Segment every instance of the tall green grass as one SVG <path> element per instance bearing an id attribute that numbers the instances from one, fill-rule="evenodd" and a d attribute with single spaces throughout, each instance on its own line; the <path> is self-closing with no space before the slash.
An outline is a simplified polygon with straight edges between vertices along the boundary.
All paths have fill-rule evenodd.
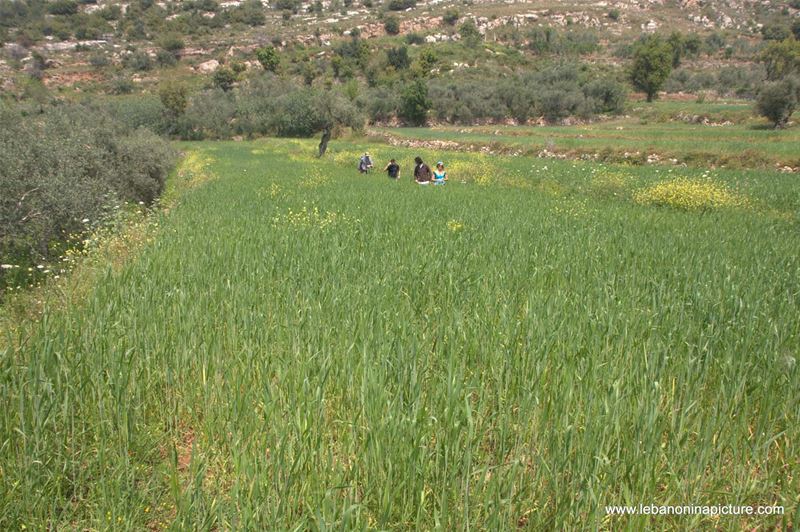
<path id="1" fill-rule="evenodd" d="M 797 526 L 800 316 L 800 272 L 797 185 L 789 176 L 740 173 L 710 176 L 751 199 L 746 207 L 697 211 L 640 205 L 631 200 L 634 190 L 669 177 L 668 169 L 631 169 L 522 158 L 490 158 L 497 172 L 486 179 L 454 175 L 446 187 L 418 187 L 408 180 L 414 153 L 381 145 L 338 145 L 323 162 L 311 158 L 312 142 L 265 141 L 187 145 L 183 148 L 207 157 L 216 179 L 191 192 L 160 221 L 157 239 L 119 271 L 108 270 L 79 308 L 49 312 L 5 343 L 0 360 L 0 468 L 0 524 L 1 528 L 178 529 L 414 529 L 735 528 Z M 605 516 L 605 504 L 780 504 L 785 516 L 745 518 Z M 405 178 L 393 183 L 379 174 L 356 176 L 357 155 L 364 150 L 400 159 Z M 459 162 L 485 164 L 475 154 L 446 154 Z"/>

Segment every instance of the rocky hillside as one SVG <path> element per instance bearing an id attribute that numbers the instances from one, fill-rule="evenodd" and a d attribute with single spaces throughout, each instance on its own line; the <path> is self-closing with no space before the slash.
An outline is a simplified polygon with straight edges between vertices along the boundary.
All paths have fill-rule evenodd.
<path id="1" fill-rule="evenodd" d="M 269 44 L 281 52 L 290 73 L 315 79 L 330 71 L 336 44 L 357 37 L 368 42 L 371 56 L 404 40 L 411 46 L 443 47 L 446 64 L 438 66 L 446 71 L 473 64 L 479 57 L 469 50 L 459 50 L 464 24 L 469 21 L 485 44 L 484 63 L 515 70 L 530 65 L 545 55 L 578 56 L 594 64 L 617 66 L 624 62 L 631 43 L 644 33 L 679 34 L 689 41 L 684 66 L 695 73 L 750 65 L 763 39 L 772 31 L 787 31 L 800 15 L 800 2 L 721 0 L 519 1 L 383 0 L 225 0 L 186 0 L 177 2 L 72 0 L 0 0 L 0 63 L 1 91 L 16 97 L 38 90 L 31 77 L 50 89 L 125 93 L 169 78 L 191 80 L 198 74 L 209 76 L 227 64 L 240 71 L 262 68 L 254 56 L 255 50 Z M 708 83 L 683 80 L 677 88 L 704 89 Z M 510 57 L 509 51 L 520 51 L 521 57 Z"/>

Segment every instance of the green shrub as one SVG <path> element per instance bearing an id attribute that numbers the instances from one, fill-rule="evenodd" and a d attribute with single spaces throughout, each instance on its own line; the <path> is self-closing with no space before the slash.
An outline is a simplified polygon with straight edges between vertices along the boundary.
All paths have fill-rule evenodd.
<path id="1" fill-rule="evenodd" d="M 278 136 L 303 137 L 310 136 L 319 130 L 318 114 L 315 104 L 313 90 L 306 88 L 291 91 L 277 98 L 276 106 L 280 111 L 273 116 L 271 122 L 275 132 Z"/>
<path id="2" fill-rule="evenodd" d="M 296 12 L 299 6 L 300 2 L 297 0 L 275 0 L 271 5 L 274 9 L 284 11 Z"/>
<path id="3" fill-rule="evenodd" d="M 766 76 L 766 72 L 762 65 L 755 64 L 746 67 L 742 66 L 728 67 L 722 68 L 717 74 L 716 91 L 722 95 L 734 95 L 740 97 L 752 98 L 756 95 Z"/>
<path id="4" fill-rule="evenodd" d="M 188 91 L 184 85 L 170 82 L 168 82 L 159 87 L 159 98 L 163 106 L 171 118 L 175 119 L 184 114 L 188 103 Z"/>
<path id="5" fill-rule="evenodd" d="M 416 5 L 416 0 L 390 0 L 387 5 L 387 9 L 394 11 L 402 11 L 407 9 L 412 8 Z"/>
<path id="6" fill-rule="evenodd" d="M 428 92 L 431 104 L 431 108 L 438 119 L 453 123 L 470 123 L 477 120 L 501 120 L 507 116 L 508 111 L 495 84 L 473 80 L 456 80 L 454 81 L 432 84 Z"/>
<path id="7" fill-rule="evenodd" d="M 397 116 L 400 105 L 400 98 L 398 92 L 395 87 L 390 87 L 382 86 L 370 90 L 367 94 L 364 106 L 367 110 L 368 115 L 371 122 L 386 122 L 391 120 Z"/>
<path id="8" fill-rule="evenodd" d="M 92 54 L 89 58 L 89 64 L 95 68 L 99 69 L 108 66 L 110 63 L 110 61 L 105 53 L 99 51 Z"/>
<path id="9" fill-rule="evenodd" d="M 578 114 L 579 109 L 583 115 L 585 110 L 582 106 L 584 103 L 584 98 L 578 87 L 566 82 L 551 85 L 539 91 L 536 98 L 536 109 L 545 119 L 552 122 L 557 121 L 569 116 Z"/>
<path id="10" fill-rule="evenodd" d="M 611 79 L 605 78 L 590 82 L 582 88 L 586 97 L 594 100 L 597 104 L 594 109 L 595 112 L 610 113 L 618 114 L 623 112 L 626 98 L 626 91 L 623 85 Z"/>
<path id="11" fill-rule="evenodd" d="M 599 39 L 595 33 L 587 30 L 559 32 L 556 28 L 549 27 L 538 27 L 531 29 L 528 33 L 528 47 L 537 53 L 542 54 L 557 54 L 562 55 L 569 54 L 578 55 L 591 53 L 597 50 L 599 46 Z"/>
<path id="12" fill-rule="evenodd" d="M 102 35 L 105 28 L 101 28 L 96 26 L 86 25 L 80 25 L 75 31 L 75 38 L 81 40 L 93 40 L 100 39 Z M 81 45 L 76 45 L 76 51 L 81 51 L 80 49 Z"/>
<path id="13" fill-rule="evenodd" d="M 218 69 L 214 74 L 212 79 L 214 86 L 226 91 L 231 90 L 238 78 L 237 74 L 232 69 L 225 67 Z"/>
<path id="14" fill-rule="evenodd" d="M 482 41 L 483 37 L 472 19 L 467 19 L 459 28 L 459 33 L 465 45 L 472 48 L 477 47 L 480 42 Z"/>
<path id="15" fill-rule="evenodd" d="M 508 116 L 516 120 L 520 123 L 524 123 L 534 114 L 535 110 L 534 106 L 536 90 L 533 86 L 521 80 L 517 76 L 503 81 L 497 88 L 498 92 L 498 96 L 505 106 Z"/>
<path id="16" fill-rule="evenodd" d="M 455 26 L 460 16 L 458 11 L 454 9 L 448 9 L 443 16 L 443 23 L 449 26 Z"/>
<path id="17" fill-rule="evenodd" d="M 164 67 L 173 66 L 178 62 L 176 55 L 172 52 L 163 49 L 156 51 L 156 63 L 160 66 Z"/>
<path id="18" fill-rule="evenodd" d="M 112 5 L 107 5 L 97 12 L 98 15 L 105 20 L 110 21 L 115 21 L 120 19 L 122 15 L 121 7 L 116 4 Z"/>
<path id="19" fill-rule="evenodd" d="M 280 57 L 275 47 L 273 46 L 266 46 L 256 51 L 256 57 L 260 64 L 261 64 L 265 71 L 272 72 L 276 72 L 280 63 Z"/>
<path id="20" fill-rule="evenodd" d="M 0 157 L 4 161 L 0 171 L 0 255 L 18 265 L 27 266 L 54 260 L 68 242 L 86 231 L 121 201 L 152 203 L 163 189 L 165 179 L 174 161 L 174 154 L 168 143 L 145 129 L 132 130 L 96 106 L 80 105 L 63 105 L 33 116 L 24 116 L 17 110 L 0 107 Z M 0 272 L 0 287 L 14 279 L 4 278 L 9 272 Z"/>
<path id="21" fill-rule="evenodd" d="M 419 68 L 423 75 L 427 73 L 435 67 L 439 60 L 439 58 L 435 51 L 432 47 L 426 47 L 421 49 L 417 57 L 417 63 Z"/>
<path id="22" fill-rule="evenodd" d="M 404 70 L 409 68 L 411 62 L 408 54 L 408 50 L 406 46 L 400 46 L 387 49 L 387 58 L 388 64 L 398 70 Z"/>
<path id="23" fill-rule="evenodd" d="M 235 96 L 231 92 L 227 92 L 220 89 L 211 89 L 192 96 L 186 109 L 179 121 L 178 130 L 181 137 L 188 140 L 213 139 L 219 139 L 230 138 L 235 132 L 233 123 L 237 113 L 237 108 Z M 267 133 L 266 129 L 257 133 Z M 247 133 L 255 133 L 254 130 Z"/>
<path id="24" fill-rule="evenodd" d="M 174 54 L 178 53 L 185 48 L 185 43 L 183 39 L 179 34 L 175 33 L 169 33 L 162 37 L 158 40 L 158 44 L 162 49 Z"/>
<path id="25" fill-rule="evenodd" d="M 148 53 L 143 51 L 135 51 L 124 58 L 123 63 L 125 67 L 135 71 L 146 71 L 152 69 L 153 63 Z"/>
<path id="26" fill-rule="evenodd" d="M 556 29 L 548 26 L 546 27 L 538 27 L 531 29 L 528 33 L 528 47 L 533 51 L 539 53 L 549 53 L 554 51 L 558 37 L 558 33 Z"/>
<path id="27" fill-rule="evenodd" d="M 146 128 L 159 134 L 166 134 L 169 130 L 169 122 L 166 117 L 168 113 L 159 96 L 147 94 L 148 95 L 132 95 L 110 98 L 98 104 L 108 111 L 124 127 L 130 130 L 141 128 Z"/>
<path id="28" fill-rule="evenodd" d="M 47 5 L 47 10 L 50 14 L 57 15 L 75 15 L 78 11 L 78 3 L 73 0 L 54 0 Z"/>
<path id="29" fill-rule="evenodd" d="M 649 36 L 638 43 L 635 48 L 630 73 L 630 77 L 634 87 L 646 93 L 648 103 L 654 100 L 672 70 L 673 55 L 671 46 L 664 40 L 657 36 Z"/>
<path id="30" fill-rule="evenodd" d="M 403 90 L 399 115 L 402 120 L 411 125 L 424 125 L 427 119 L 427 115 L 428 111 L 431 107 L 431 102 L 428 97 L 428 89 L 423 79 L 417 79 L 406 86 Z"/>
<path id="31" fill-rule="evenodd" d="M 773 42 L 767 45 L 762 51 L 759 58 L 766 68 L 767 79 L 772 80 L 779 80 L 789 76 L 795 76 L 800 75 L 800 42 L 792 39 L 788 39 L 778 42 Z"/>
<path id="32" fill-rule="evenodd" d="M 341 43 L 334 47 L 334 53 L 345 60 L 349 60 L 360 66 L 365 66 L 369 58 L 370 50 L 367 42 L 357 37 L 354 37 Z"/>
<path id="33" fill-rule="evenodd" d="M 417 45 L 424 44 L 425 41 L 424 36 L 417 32 L 413 32 L 405 35 L 405 40 L 407 44 L 412 45 Z"/>
<path id="34" fill-rule="evenodd" d="M 788 38 L 792 35 L 789 25 L 782 23 L 772 23 L 762 26 L 761 31 L 762 36 L 765 41 L 782 41 Z"/>
<path id="35" fill-rule="evenodd" d="M 384 20 L 384 28 L 387 34 L 392 35 L 396 35 L 400 33 L 400 22 L 397 16 L 389 15 Z"/>
<path id="36" fill-rule="evenodd" d="M 775 128 L 781 128 L 785 126 L 791 117 L 800 99 L 800 82 L 797 78 L 789 77 L 781 81 L 766 83 L 759 93 L 756 104 L 756 108 L 759 114 L 767 118 L 774 124 Z"/>
<path id="37" fill-rule="evenodd" d="M 120 95 L 131 94 L 135 89 L 135 84 L 128 77 L 122 76 L 117 76 L 110 81 L 108 90 L 111 94 Z"/>
<path id="38" fill-rule="evenodd" d="M 119 179 L 116 184 L 115 191 L 124 198 L 149 204 L 153 203 L 162 192 L 165 184 L 166 178 L 174 162 L 174 153 L 169 144 L 149 130 L 140 128 L 116 140 L 115 145 L 115 154 L 117 158 L 118 174 Z"/>
<path id="39" fill-rule="evenodd" d="M 274 116 L 278 113 L 275 97 L 293 90 L 290 83 L 275 76 L 268 74 L 267 75 L 249 79 L 235 90 L 236 124 L 237 132 L 248 135 L 264 135 L 270 133 Z M 191 113 L 193 103 L 188 112 Z"/>
<path id="40" fill-rule="evenodd" d="M 266 17 L 263 11 L 263 6 L 259 0 L 246 0 L 244 2 L 232 10 L 230 14 L 230 19 L 235 22 L 239 22 L 253 27 L 265 25 Z"/>

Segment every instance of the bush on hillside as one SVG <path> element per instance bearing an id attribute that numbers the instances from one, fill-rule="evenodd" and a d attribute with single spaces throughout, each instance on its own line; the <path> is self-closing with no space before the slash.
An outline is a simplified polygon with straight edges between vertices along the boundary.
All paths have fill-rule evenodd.
<path id="1" fill-rule="evenodd" d="M 652 102 L 656 97 L 670 74 L 673 62 L 673 53 L 672 48 L 667 41 L 658 36 L 652 35 L 640 41 L 634 48 L 633 60 L 630 70 L 630 78 L 635 88 L 644 92 L 648 102 Z"/>
<path id="2" fill-rule="evenodd" d="M 419 33 L 415 32 L 412 32 L 405 35 L 405 40 L 407 44 L 412 45 L 420 45 L 425 43 L 425 37 Z"/>
<path id="3" fill-rule="evenodd" d="M 461 80 L 434 84 L 430 86 L 429 91 L 431 106 L 437 119 L 452 123 L 470 123 L 474 121 L 489 120 L 499 120 L 507 116 L 507 108 L 500 98 L 500 94 L 495 85 L 475 80 Z"/>
<path id="4" fill-rule="evenodd" d="M 605 78 L 592 81 L 583 87 L 583 91 L 586 98 L 593 100 L 593 112 L 618 114 L 623 112 L 626 99 L 626 89 L 622 84 L 613 80 Z"/>
<path id="5" fill-rule="evenodd" d="M 181 137 L 188 140 L 217 139 L 229 138 L 235 134 L 234 121 L 236 114 L 236 101 L 234 95 L 230 92 L 226 92 L 219 89 L 212 89 L 193 95 L 184 113 L 180 118 L 177 128 Z"/>
<path id="6" fill-rule="evenodd" d="M 256 50 L 256 57 L 264 70 L 270 72 L 276 72 L 280 63 L 280 57 L 277 50 L 274 46 L 266 46 Z"/>
<path id="7" fill-rule="evenodd" d="M 401 46 L 390 48 L 386 51 L 388 64 L 397 70 L 404 70 L 409 68 L 411 61 L 408 52 L 408 48 L 404 45 Z"/>
<path id="8" fill-rule="evenodd" d="M 459 19 L 460 15 L 457 9 L 448 9 L 443 16 L 442 20 L 445 25 L 451 26 L 455 26 L 455 25 Z"/>
<path id="9" fill-rule="evenodd" d="M 114 152 L 117 169 L 114 189 L 118 195 L 131 201 L 141 201 L 148 205 L 153 203 L 163 191 L 166 179 L 174 161 L 174 152 L 167 142 L 147 129 L 138 129 L 120 136 L 114 143 Z"/>
<path id="10" fill-rule="evenodd" d="M 396 35 L 400 33 L 400 22 L 397 16 L 389 15 L 384 20 L 384 28 L 387 34 L 392 35 Z"/>
<path id="11" fill-rule="evenodd" d="M 403 121 L 410 125 L 420 126 L 425 124 L 427 117 L 427 113 L 431 106 L 431 102 L 428 97 L 428 87 L 422 79 L 418 79 L 406 85 L 402 92 L 399 116 Z"/>
<path id="12" fill-rule="evenodd" d="M 291 91 L 278 97 L 275 105 L 281 111 L 273 116 L 271 122 L 275 132 L 278 136 L 303 137 L 310 136 L 319 130 L 318 119 L 313 90 L 308 88 Z"/>
<path id="13" fill-rule="evenodd" d="M 56 0 L 47 4 L 47 12 L 53 15 L 75 15 L 78 11 L 78 3 L 73 0 Z"/>
<path id="14" fill-rule="evenodd" d="M 235 104 L 236 126 L 238 132 L 249 136 L 270 134 L 273 118 L 277 113 L 276 96 L 284 94 L 292 90 L 292 84 L 286 80 L 273 75 L 269 74 L 249 79 L 234 90 Z"/>
<path id="15" fill-rule="evenodd" d="M 756 104 L 756 108 L 759 114 L 767 118 L 773 123 L 775 128 L 781 128 L 786 125 L 794 112 L 800 99 L 800 82 L 797 78 L 787 77 L 786 79 L 776 82 L 769 82 L 765 84 L 759 93 Z"/>
<path id="16" fill-rule="evenodd" d="M 147 52 L 141 51 L 137 51 L 130 54 L 123 59 L 123 66 L 135 71 L 145 71 L 150 70 L 153 66 L 153 62 Z"/>
<path id="17" fill-rule="evenodd" d="M 247 0 L 231 11 L 229 16 L 231 21 L 240 23 L 255 27 L 258 26 L 263 26 L 266 22 L 266 17 L 263 11 L 263 6 L 259 0 Z"/>
<path id="18" fill-rule="evenodd" d="M 536 100 L 536 110 L 538 114 L 542 116 L 549 122 L 554 122 L 575 114 L 587 115 L 586 109 L 581 106 L 584 104 L 584 98 L 582 93 L 577 85 L 573 85 L 565 82 L 549 85 L 538 92 Z"/>
<path id="19" fill-rule="evenodd" d="M 765 41 L 782 41 L 790 37 L 792 33 L 788 23 L 770 23 L 762 26 L 761 31 L 762 36 Z"/>
<path id="20" fill-rule="evenodd" d="M 215 71 L 212 80 L 214 86 L 224 91 L 228 91 L 232 89 L 238 78 L 238 75 L 231 68 L 223 67 Z"/>
<path id="21" fill-rule="evenodd" d="M 107 110 L 119 122 L 125 127 L 131 130 L 146 128 L 158 134 L 166 134 L 169 130 L 169 124 L 167 120 L 167 111 L 161 101 L 160 97 L 153 95 L 132 95 L 122 97 L 110 98 L 101 102 L 100 105 Z"/>
<path id="22" fill-rule="evenodd" d="M 361 104 L 366 110 L 371 121 L 374 122 L 387 122 L 392 120 L 398 113 L 400 106 L 400 97 L 396 88 L 388 86 L 382 86 L 371 89 L 365 96 L 365 101 Z"/>
<path id="23" fill-rule="evenodd" d="M 394 11 L 400 11 L 412 8 L 416 5 L 416 0 L 390 0 L 387 5 L 387 9 Z"/>

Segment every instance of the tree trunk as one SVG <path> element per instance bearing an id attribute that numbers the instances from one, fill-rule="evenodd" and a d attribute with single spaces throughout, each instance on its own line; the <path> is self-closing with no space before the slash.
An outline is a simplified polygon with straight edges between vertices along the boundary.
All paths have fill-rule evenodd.
<path id="1" fill-rule="evenodd" d="M 321 140 L 319 144 L 319 150 L 318 157 L 322 157 L 325 153 L 329 142 L 331 137 L 331 128 L 325 128 L 323 132 Z"/>

